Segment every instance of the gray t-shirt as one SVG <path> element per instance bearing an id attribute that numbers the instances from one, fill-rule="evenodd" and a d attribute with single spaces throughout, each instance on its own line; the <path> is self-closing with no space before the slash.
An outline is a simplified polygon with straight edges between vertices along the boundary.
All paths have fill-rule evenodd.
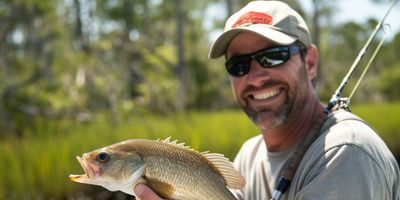
<path id="1" fill-rule="evenodd" d="M 381 139 L 369 125 L 351 113 L 343 111 L 339 111 L 329 115 L 321 130 L 321 134 L 306 152 L 296 172 L 290 187 L 281 199 L 298 200 L 315 200 L 342 199 L 379 200 L 400 200 L 400 176 L 399 167 L 393 155 Z M 262 136 L 258 135 L 246 141 L 237 155 L 234 162 L 235 166 L 246 179 L 246 186 L 241 190 L 232 190 L 238 199 L 255 200 L 267 199 L 267 186 L 273 192 L 282 167 L 286 161 L 296 150 L 296 145 L 284 152 L 268 152 Z"/>

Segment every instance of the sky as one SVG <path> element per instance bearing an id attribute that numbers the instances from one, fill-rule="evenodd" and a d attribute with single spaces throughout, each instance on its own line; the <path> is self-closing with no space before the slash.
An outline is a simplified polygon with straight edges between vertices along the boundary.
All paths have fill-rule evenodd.
<path id="1" fill-rule="evenodd" d="M 337 23 L 342 23 L 350 21 L 362 22 L 366 22 L 369 18 L 373 17 L 378 20 L 382 19 L 389 8 L 391 3 L 380 4 L 371 2 L 371 0 L 337 0 L 338 4 L 338 9 L 339 9 L 335 15 L 335 19 Z M 389 34 L 389 38 L 393 37 L 395 33 L 400 32 L 400 2 L 398 1 L 389 14 L 385 21 L 386 23 L 390 24 L 392 30 Z M 301 0 L 303 7 L 307 12 L 311 12 L 311 6 L 312 0 Z"/>

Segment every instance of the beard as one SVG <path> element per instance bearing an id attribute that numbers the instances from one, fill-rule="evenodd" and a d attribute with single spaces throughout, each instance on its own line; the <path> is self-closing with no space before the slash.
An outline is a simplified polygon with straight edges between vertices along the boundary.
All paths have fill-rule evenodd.
<path id="1" fill-rule="evenodd" d="M 244 107 L 243 109 L 246 114 L 249 118 L 255 124 L 262 130 L 272 130 L 276 129 L 287 122 L 289 118 L 289 116 L 292 110 L 293 106 L 289 97 L 290 96 L 287 97 L 285 103 L 275 109 L 267 109 L 259 110 L 257 111 L 249 106 Z M 265 123 L 261 123 L 265 120 L 263 119 L 268 117 L 269 116 L 273 116 L 275 120 L 269 121 L 271 122 L 267 124 Z"/>
<path id="2" fill-rule="evenodd" d="M 289 122 L 290 120 L 298 118 L 302 114 L 306 104 L 308 96 L 307 97 L 308 92 L 309 82 L 307 73 L 304 62 L 299 71 L 297 80 L 292 86 L 286 94 L 285 101 L 280 105 L 274 108 L 256 109 L 252 107 L 248 101 L 245 101 L 245 104 L 241 106 L 243 110 L 252 121 L 254 123 L 263 131 L 272 131 L 281 127 Z M 269 81 L 264 83 L 262 87 L 266 87 L 278 84 L 282 84 L 278 81 Z M 249 88 L 245 90 L 251 90 L 254 88 Z M 266 124 L 265 121 L 269 121 Z"/>

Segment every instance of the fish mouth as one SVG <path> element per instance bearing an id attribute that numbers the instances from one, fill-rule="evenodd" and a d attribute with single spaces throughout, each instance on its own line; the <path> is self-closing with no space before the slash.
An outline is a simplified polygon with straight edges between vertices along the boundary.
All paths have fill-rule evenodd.
<path id="1" fill-rule="evenodd" d="M 82 167 L 84 171 L 84 174 L 79 175 L 73 174 L 69 175 L 70 180 L 77 182 L 85 183 L 89 183 L 91 179 L 95 179 L 96 177 L 100 175 L 100 167 L 89 163 L 85 158 L 77 156 L 76 158 Z"/>

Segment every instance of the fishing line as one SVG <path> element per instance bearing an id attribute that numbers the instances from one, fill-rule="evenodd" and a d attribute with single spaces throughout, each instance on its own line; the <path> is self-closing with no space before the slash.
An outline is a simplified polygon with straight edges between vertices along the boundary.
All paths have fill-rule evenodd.
<path id="1" fill-rule="evenodd" d="M 381 29 L 383 34 L 381 39 L 379 43 L 368 62 L 368 63 L 364 69 L 360 77 L 355 85 L 348 98 L 348 102 L 350 102 L 350 100 L 354 94 L 356 90 L 365 76 L 367 71 L 368 71 L 372 63 L 379 51 L 383 43 L 390 32 L 391 30 L 391 26 L 388 24 L 384 24 L 382 29 Z"/>

